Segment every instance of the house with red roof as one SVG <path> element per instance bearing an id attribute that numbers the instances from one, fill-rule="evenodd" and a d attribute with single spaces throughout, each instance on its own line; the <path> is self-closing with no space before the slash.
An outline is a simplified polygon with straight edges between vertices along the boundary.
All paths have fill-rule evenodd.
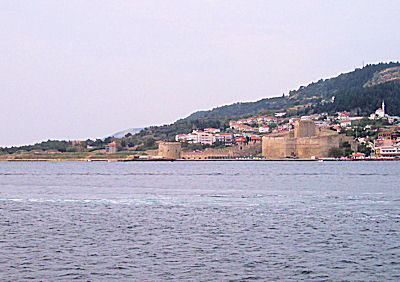
<path id="1" fill-rule="evenodd" d="M 106 153 L 108 154 L 112 154 L 117 152 L 117 149 L 116 142 L 114 141 L 110 143 L 106 145 L 105 144 Z"/>

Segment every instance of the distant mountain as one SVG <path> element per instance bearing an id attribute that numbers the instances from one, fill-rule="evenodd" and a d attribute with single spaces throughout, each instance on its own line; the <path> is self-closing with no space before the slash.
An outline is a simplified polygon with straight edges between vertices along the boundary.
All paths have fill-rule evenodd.
<path id="1" fill-rule="evenodd" d="M 120 138 L 124 137 L 126 134 L 131 133 L 133 135 L 141 131 L 144 128 L 131 128 L 129 129 L 128 129 L 112 134 L 111 137 Z"/>

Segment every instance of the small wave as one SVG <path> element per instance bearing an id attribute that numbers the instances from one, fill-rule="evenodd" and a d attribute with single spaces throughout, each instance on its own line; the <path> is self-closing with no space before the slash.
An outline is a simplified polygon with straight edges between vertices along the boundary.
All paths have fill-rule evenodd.
<path id="1" fill-rule="evenodd" d="M 20 198 L 2 198 L 0 201 L 5 202 L 13 202 L 36 203 L 97 203 L 120 204 L 128 204 L 145 203 L 149 203 L 162 202 L 162 200 L 160 199 L 117 199 L 119 200 L 111 199 L 53 199 L 31 198 L 26 198 L 28 199 Z"/>

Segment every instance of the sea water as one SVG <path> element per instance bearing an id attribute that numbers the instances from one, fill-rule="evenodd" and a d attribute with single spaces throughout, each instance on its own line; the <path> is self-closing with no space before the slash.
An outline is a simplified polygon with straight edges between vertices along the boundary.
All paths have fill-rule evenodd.
<path id="1" fill-rule="evenodd" d="M 400 162 L 278 162 L 250 161 L 242 162 L 213 162 L 0 162 L 0 280 L 138 280 L 143 281 L 166 280 L 339 280 L 400 280 Z"/>

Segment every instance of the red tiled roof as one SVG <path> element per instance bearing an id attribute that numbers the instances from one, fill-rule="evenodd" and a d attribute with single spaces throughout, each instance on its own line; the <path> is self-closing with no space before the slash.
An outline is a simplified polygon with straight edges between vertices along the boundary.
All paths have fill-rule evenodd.
<path id="1" fill-rule="evenodd" d="M 352 156 L 356 156 L 355 157 L 359 156 L 363 156 L 366 154 L 360 153 L 353 153 Z"/>

